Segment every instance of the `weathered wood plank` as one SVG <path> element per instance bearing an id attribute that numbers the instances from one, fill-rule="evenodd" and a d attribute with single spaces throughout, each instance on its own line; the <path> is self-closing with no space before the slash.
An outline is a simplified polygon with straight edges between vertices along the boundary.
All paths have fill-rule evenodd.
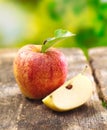
<path id="1" fill-rule="evenodd" d="M 100 98 L 101 98 L 105 101 L 107 102 L 107 47 L 101 47 L 103 48 L 99 47 L 101 48 L 94 48 L 89 50 L 90 63 L 93 69 L 93 74 L 94 72 L 95 79 L 97 83 L 99 88 L 98 87 L 99 91 L 99 94 Z"/>
<path id="2" fill-rule="evenodd" d="M 96 92 L 95 85 L 91 72 L 91 68 L 89 67 L 86 73 L 87 76 L 92 80 L 94 87 L 94 92 L 91 98 L 87 103 L 80 107 L 71 111 L 66 112 L 62 113 L 55 112 L 49 109 L 45 106 L 43 105 L 41 101 L 31 101 L 26 99 L 20 92 L 16 83 L 14 79 L 12 68 L 12 64 L 14 57 L 15 53 L 14 51 L 12 52 L 6 52 L 1 54 L 0 57 L 0 130 L 51 130 L 49 129 L 56 130 L 106 130 L 107 128 L 107 121 L 106 123 L 107 117 L 107 113 L 106 109 L 103 108 Z M 68 79 L 74 76 L 78 73 L 82 71 L 86 64 L 89 66 L 88 63 L 81 50 L 79 49 L 71 48 L 73 49 L 61 49 L 61 51 L 63 51 L 66 56 L 68 63 L 68 75 L 67 79 Z"/>
<path id="3" fill-rule="evenodd" d="M 20 105 L 22 100 L 22 96 L 21 98 L 20 93 L 19 88 L 18 88 L 14 79 L 13 73 L 12 69 L 13 59 L 16 53 L 16 50 L 15 52 L 11 50 L 5 49 L 7 50 L 0 50 L 0 130 L 16 130 L 17 128 L 17 120 L 20 109 Z"/>

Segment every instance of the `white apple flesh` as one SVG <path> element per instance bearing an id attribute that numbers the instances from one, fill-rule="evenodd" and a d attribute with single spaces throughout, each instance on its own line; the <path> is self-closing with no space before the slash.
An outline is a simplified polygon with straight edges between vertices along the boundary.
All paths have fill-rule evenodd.
<path id="1" fill-rule="evenodd" d="M 92 94 L 93 89 L 92 82 L 84 75 L 80 73 L 81 74 L 79 74 L 70 80 L 66 82 L 61 87 L 57 89 L 42 100 L 45 105 L 52 109 L 56 111 L 66 111 L 76 108 L 80 106 L 89 100 Z"/>

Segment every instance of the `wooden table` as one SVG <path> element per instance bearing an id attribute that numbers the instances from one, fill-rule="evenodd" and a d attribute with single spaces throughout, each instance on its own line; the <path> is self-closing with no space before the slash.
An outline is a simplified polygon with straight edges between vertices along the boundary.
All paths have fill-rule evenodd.
<path id="1" fill-rule="evenodd" d="M 15 81 L 13 73 L 13 61 L 16 54 L 17 50 L 1 49 L 0 52 L 0 130 L 107 130 L 107 110 L 102 105 L 102 100 L 106 101 L 107 103 L 107 48 L 93 48 L 89 50 L 89 60 L 87 60 L 83 53 L 81 49 L 77 48 L 73 48 L 69 49 L 67 48 L 65 49 L 60 49 L 65 55 L 67 59 L 68 65 L 68 74 L 67 79 L 69 79 L 74 76 L 80 72 L 84 69 L 85 65 L 88 65 L 88 70 L 87 68 L 86 75 L 89 77 L 93 84 L 94 91 L 92 96 L 90 100 L 82 106 L 70 111 L 61 113 L 53 111 L 48 108 L 40 101 L 32 101 L 25 98 L 21 93 L 16 82 Z"/>

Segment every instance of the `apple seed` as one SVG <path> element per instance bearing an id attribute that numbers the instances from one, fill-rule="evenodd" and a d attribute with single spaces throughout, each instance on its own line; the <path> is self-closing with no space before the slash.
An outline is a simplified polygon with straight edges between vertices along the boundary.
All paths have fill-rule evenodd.
<path id="1" fill-rule="evenodd" d="M 68 86 L 66 86 L 67 89 L 71 89 L 73 87 L 70 83 Z"/>

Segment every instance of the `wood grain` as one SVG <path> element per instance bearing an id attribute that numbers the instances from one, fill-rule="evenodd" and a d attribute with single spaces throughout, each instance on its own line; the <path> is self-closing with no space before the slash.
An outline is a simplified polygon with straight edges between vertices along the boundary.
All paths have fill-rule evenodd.
<path id="1" fill-rule="evenodd" d="M 98 85 L 99 95 L 102 100 L 106 101 L 107 104 L 107 47 L 101 47 L 103 48 L 99 47 L 101 48 L 93 48 L 89 50 L 90 63 L 93 69 L 93 73 L 96 81 Z"/>
<path id="2" fill-rule="evenodd" d="M 83 53 L 80 49 L 76 48 L 69 49 L 65 48 L 67 49 L 60 49 L 65 55 L 67 59 L 68 65 L 68 74 L 67 79 L 71 78 L 82 71 L 87 64 L 88 66 L 88 70 L 87 68 L 86 75 L 89 77 L 93 84 L 93 94 L 90 100 L 86 103 L 80 107 L 70 111 L 66 112 L 58 113 L 60 112 L 55 112 L 51 110 L 45 106 L 43 104 L 41 101 L 29 100 L 24 97 L 21 93 L 14 78 L 12 65 L 13 65 L 14 56 L 16 55 L 16 50 L 10 51 L 4 51 L 6 50 L 0 51 L 0 58 L 0 130 L 106 130 L 107 128 L 107 113 L 106 109 L 102 106 L 101 102 L 98 97 L 96 89 L 96 85 L 93 78 L 91 69 Z"/>

